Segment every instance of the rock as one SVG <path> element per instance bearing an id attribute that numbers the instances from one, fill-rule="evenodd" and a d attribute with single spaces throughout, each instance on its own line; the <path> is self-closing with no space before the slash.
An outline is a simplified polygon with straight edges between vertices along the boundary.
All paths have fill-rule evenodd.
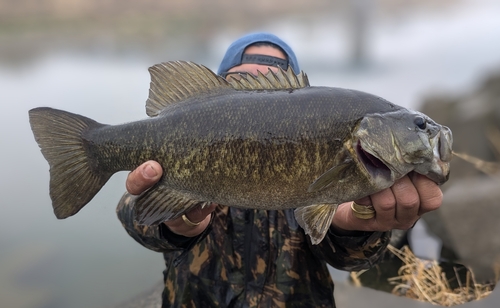
<path id="1" fill-rule="evenodd" d="M 457 262 L 470 266 L 475 275 L 478 282 L 492 281 L 496 278 L 493 268 L 499 265 L 500 259 L 500 239 L 497 235 L 500 231 L 500 178 L 495 178 L 484 174 L 468 163 L 456 157 L 452 160 L 450 180 L 443 186 L 444 196 L 443 204 L 439 210 L 427 214 L 423 216 L 431 232 L 440 237 L 445 245 L 453 250 L 457 256 Z M 486 79 L 476 90 L 464 95 L 434 96 L 426 99 L 421 110 L 439 123 L 450 127 L 453 133 L 454 141 L 454 151 L 468 154 L 487 161 L 497 161 L 500 156 L 500 149 L 495 149 L 493 141 L 500 143 L 500 138 L 496 136 L 491 137 L 490 132 L 500 132 L 500 71 Z"/>
<path id="2" fill-rule="evenodd" d="M 450 127 L 453 133 L 454 142 L 453 147 L 454 151 L 468 154 L 482 159 L 488 161 L 496 161 L 500 156 L 500 152 L 494 149 L 488 135 L 491 131 L 500 131 L 500 71 L 485 80 L 481 86 L 476 90 L 469 94 L 462 94 L 461 96 L 451 95 L 438 95 L 430 96 L 424 100 L 421 111 L 429 116 L 439 123 Z M 452 162 L 450 180 L 445 187 L 449 186 L 456 180 L 468 176 L 484 175 L 470 164 L 456 158 Z"/>
<path id="3" fill-rule="evenodd" d="M 481 177 L 472 177 L 457 181 L 446 191 L 443 204 L 436 215 L 440 215 L 440 222 L 428 223 L 430 230 L 441 237 L 445 237 L 449 244 L 453 249 L 458 257 L 457 261 L 469 267 L 475 275 L 476 281 L 481 282 L 492 281 L 496 279 L 495 269 L 500 266 L 500 221 L 500 178 L 496 179 Z M 446 232 L 445 236 L 440 232 L 443 228 Z M 436 228 L 438 223 L 442 224 Z"/>

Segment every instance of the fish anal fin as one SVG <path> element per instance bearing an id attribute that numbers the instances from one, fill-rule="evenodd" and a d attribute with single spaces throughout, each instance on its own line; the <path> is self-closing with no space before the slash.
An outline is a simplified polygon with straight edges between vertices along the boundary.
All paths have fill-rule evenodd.
<path id="1" fill-rule="evenodd" d="M 328 231 L 330 227 L 335 213 L 338 205 L 336 204 L 316 204 L 295 209 L 295 217 L 299 225 L 303 228 L 305 232 L 310 238 L 313 245 L 319 244 L 324 238 Z"/>
<path id="2" fill-rule="evenodd" d="M 210 202 L 206 202 L 192 199 L 180 192 L 172 189 L 159 182 L 153 187 L 137 197 L 134 208 L 135 212 L 135 221 L 141 225 L 157 225 L 163 222 L 177 218 L 189 211 L 197 206 L 205 207 Z"/>

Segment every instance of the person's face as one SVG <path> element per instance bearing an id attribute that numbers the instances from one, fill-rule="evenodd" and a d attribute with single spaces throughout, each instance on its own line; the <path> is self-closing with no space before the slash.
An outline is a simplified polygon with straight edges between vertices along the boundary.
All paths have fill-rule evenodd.
<path id="1" fill-rule="evenodd" d="M 250 73 L 257 76 L 259 71 L 264 74 L 266 74 L 269 68 L 275 72 L 279 71 L 277 67 L 258 64 L 246 63 L 233 67 L 227 71 L 228 73 L 235 72 L 233 73 L 239 72 L 243 72 Z M 245 50 L 244 54 L 256 54 L 277 57 L 282 59 L 286 59 L 286 55 L 280 50 L 276 48 L 269 46 L 250 46 Z M 228 74 L 226 77 L 232 76 L 235 77 L 235 74 Z"/>

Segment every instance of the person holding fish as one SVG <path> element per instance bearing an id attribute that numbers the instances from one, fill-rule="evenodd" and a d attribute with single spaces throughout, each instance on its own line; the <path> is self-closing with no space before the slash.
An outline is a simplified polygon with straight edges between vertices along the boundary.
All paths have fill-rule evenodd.
<path id="1" fill-rule="evenodd" d="M 230 45 L 216 74 L 202 65 L 184 61 L 165 62 L 150 67 L 151 83 L 146 108 L 148 118 L 119 125 L 106 125 L 81 115 L 48 107 L 33 108 L 29 112 L 30 123 L 35 139 L 50 167 L 49 191 L 55 216 L 62 219 L 75 215 L 95 196 L 113 174 L 119 171 L 132 170 L 126 182 L 128 192 L 122 197 L 117 208 L 118 217 L 129 234 L 144 247 L 163 253 L 165 261 L 163 307 L 249 307 L 264 306 L 334 307 L 333 286 L 326 264 L 342 270 L 355 271 L 368 268 L 380 260 L 389 242 L 390 230 L 411 228 L 421 215 L 438 208 L 443 200 L 439 185 L 448 180 L 452 148 L 452 135 L 450 129 L 437 123 L 422 113 L 404 108 L 371 94 L 351 89 L 310 86 L 306 74 L 300 72 L 296 58 L 289 46 L 276 36 L 264 32 L 245 36 Z"/>
<path id="2" fill-rule="evenodd" d="M 357 271 L 371 267 L 380 260 L 389 242 L 391 229 L 410 229 L 422 215 L 440 207 L 442 200 L 442 193 L 436 181 L 416 172 L 412 172 L 396 180 L 392 186 L 381 190 L 361 199 L 339 205 L 329 218 L 324 235 L 315 243 L 307 236 L 293 209 L 268 210 L 230 207 L 219 204 L 208 203 L 192 208 L 181 216 L 163 223 L 156 227 L 137 224 L 134 206 L 137 196 L 154 186 L 162 177 L 165 171 L 157 161 L 147 161 L 129 174 L 126 183 L 127 192 L 118 205 L 117 214 L 127 232 L 142 245 L 149 249 L 163 253 L 166 265 L 164 276 L 165 287 L 162 297 L 162 307 L 273 307 L 293 305 L 299 307 L 335 307 L 334 286 L 328 271 L 326 264 L 342 270 Z M 240 38 L 230 45 L 219 67 L 218 74 L 233 83 L 249 74 L 257 76 L 271 71 L 276 72 L 281 68 L 285 70 L 290 66 L 296 74 L 300 71 L 296 57 L 292 49 L 277 36 L 266 33 L 253 33 Z M 364 207 L 373 213 L 364 219 L 358 213 Z M 325 185 L 319 180 L 309 187 L 315 189 L 314 185 Z"/>

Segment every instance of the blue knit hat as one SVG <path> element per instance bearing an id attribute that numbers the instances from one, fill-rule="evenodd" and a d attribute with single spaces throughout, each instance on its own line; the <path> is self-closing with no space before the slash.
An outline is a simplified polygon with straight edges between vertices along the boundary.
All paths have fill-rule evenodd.
<path id="1" fill-rule="evenodd" d="M 288 63 L 293 69 L 296 74 L 300 72 L 298 63 L 295 55 L 292 49 L 282 40 L 273 34 L 260 32 L 261 33 L 252 33 L 244 36 L 232 43 L 227 50 L 225 55 L 222 60 L 221 64 L 219 66 L 217 74 L 221 75 L 233 67 L 245 63 L 243 58 L 244 58 L 243 54 L 246 48 L 254 43 L 265 42 L 271 43 L 280 47 L 285 53 L 288 59 Z M 267 64 L 275 66 L 281 66 L 282 63 L 271 63 L 267 62 L 271 57 L 265 57 L 262 59 L 258 59 L 258 57 L 252 57 L 255 59 L 245 59 L 251 62 L 245 62 L 250 63 Z M 281 67 L 286 70 L 288 67 Z M 287 61 L 281 61 L 285 63 Z"/>

